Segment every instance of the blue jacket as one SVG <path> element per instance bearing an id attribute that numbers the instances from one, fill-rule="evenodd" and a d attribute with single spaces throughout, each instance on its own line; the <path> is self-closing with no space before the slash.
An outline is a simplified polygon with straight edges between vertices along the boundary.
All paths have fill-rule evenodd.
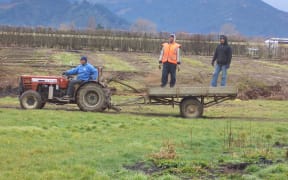
<path id="1" fill-rule="evenodd" d="M 75 68 L 74 68 L 70 70 L 66 71 L 66 75 L 77 75 L 77 80 L 89 81 L 90 80 L 97 80 L 98 76 L 98 70 L 92 65 L 88 63 L 87 63 L 83 65 L 81 64 Z"/>

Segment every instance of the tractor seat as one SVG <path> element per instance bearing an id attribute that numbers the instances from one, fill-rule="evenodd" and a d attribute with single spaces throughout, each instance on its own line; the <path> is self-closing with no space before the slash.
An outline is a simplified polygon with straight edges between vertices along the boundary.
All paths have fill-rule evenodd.
<path id="1" fill-rule="evenodd" d="M 76 91 L 80 86 L 84 84 L 86 82 L 83 82 L 79 83 L 74 84 L 74 86 L 73 86 Z"/>

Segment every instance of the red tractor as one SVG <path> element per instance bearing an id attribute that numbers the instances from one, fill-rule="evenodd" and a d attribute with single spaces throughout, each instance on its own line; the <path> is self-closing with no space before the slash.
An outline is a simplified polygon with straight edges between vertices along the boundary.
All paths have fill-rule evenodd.
<path id="1" fill-rule="evenodd" d="M 19 88 L 20 97 L 19 95 L 20 104 L 23 109 L 42 109 L 47 102 L 57 104 L 77 104 L 82 111 L 86 111 L 101 112 L 108 108 L 111 108 L 111 101 L 110 103 L 111 95 L 110 90 L 105 84 L 98 81 L 90 81 L 74 85 L 74 97 L 70 100 L 62 99 L 66 94 L 69 82 L 73 77 L 57 76 L 30 76 L 24 75 L 20 77 Z M 102 69 L 98 68 L 99 72 L 98 79 L 101 79 Z"/>

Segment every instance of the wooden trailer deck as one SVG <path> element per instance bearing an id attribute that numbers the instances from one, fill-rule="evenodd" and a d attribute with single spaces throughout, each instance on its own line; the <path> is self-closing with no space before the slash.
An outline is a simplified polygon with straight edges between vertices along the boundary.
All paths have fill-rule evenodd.
<path id="1" fill-rule="evenodd" d="M 188 97 L 192 96 L 201 97 L 201 96 L 206 97 L 221 97 L 234 96 L 236 97 L 238 92 L 237 88 L 233 87 L 181 87 L 169 88 L 153 87 L 149 87 L 148 90 L 148 96 L 153 97 L 175 97 L 173 98 L 182 97 Z"/>

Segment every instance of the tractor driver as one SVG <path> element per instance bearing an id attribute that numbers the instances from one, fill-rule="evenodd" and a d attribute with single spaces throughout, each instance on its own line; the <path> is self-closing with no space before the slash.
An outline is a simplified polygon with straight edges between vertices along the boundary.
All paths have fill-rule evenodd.
<path id="1" fill-rule="evenodd" d="M 98 77 L 98 70 L 92 65 L 87 62 L 88 61 L 87 57 L 83 56 L 80 60 L 80 65 L 79 65 L 75 68 L 72 69 L 65 72 L 63 72 L 63 75 L 69 76 L 70 75 L 77 75 L 77 79 L 75 80 L 71 80 L 69 83 L 67 91 L 67 95 L 62 98 L 67 99 L 72 99 L 74 94 L 74 85 L 76 84 L 80 84 L 86 81 L 96 81 Z"/>

